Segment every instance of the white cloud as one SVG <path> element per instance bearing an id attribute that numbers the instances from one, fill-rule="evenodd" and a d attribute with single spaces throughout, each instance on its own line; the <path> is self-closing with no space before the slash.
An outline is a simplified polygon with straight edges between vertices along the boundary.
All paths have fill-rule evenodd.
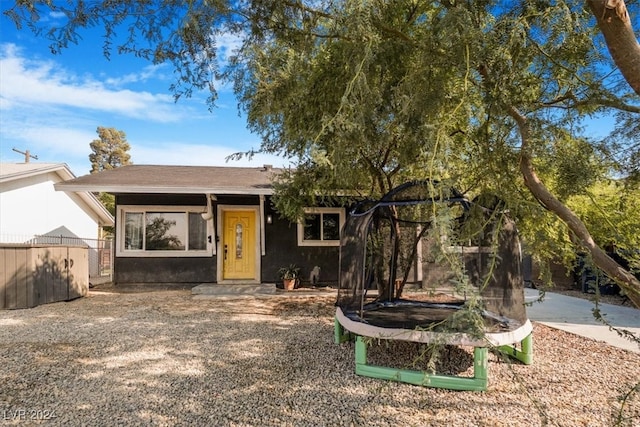
<path id="1" fill-rule="evenodd" d="M 270 164 L 276 167 L 281 167 L 289 164 L 285 159 L 271 155 L 259 154 L 255 156 L 250 160 L 247 157 L 237 161 L 226 161 L 226 157 L 240 150 L 232 147 L 197 144 L 186 144 L 178 142 L 166 142 L 164 143 L 155 145 L 144 144 L 133 146 L 130 153 L 134 163 L 145 164 L 170 165 L 220 166 L 247 166 L 252 167 L 261 166 L 264 164 Z M 136 159 L 145 159 L 137 163 Z"/>
<path id="2" fill-rule="evenodd" d="M 256 167 L 265 164 L 283 166 L 289 163 L 275 156 L 261 155 L 239 161 L 227 162 L 225 158 L 236 152 L 260 147 L 259 138 L 246 132 L 246 122 L 237 116 L 231 93 L 221 93 L 218 110 L 212 115 L 207 109 L 201 93 L 195 93 L 192 99 L 182 99 L 177 103 L 165 91 L 172 77 L 167 66 L 142 66 L 136 71 L 134 65 L 121 73 L 81 74 L 73 68 L 73 61 L 65 62 L 66 57 L 56 57 L 52 60 L 35 59 L 13 44 L 0 44 L 0 155 L 2 162 L 20 162 L 24 159 L 10 149 L 28 150 L 39 157 L 38 162 L 65 162 L 77 176 L 89 173 L 90 142 L 98 137 L 95 129 L 99 126 L 114 127 L 124 131 L 131 146 L 130 154 L 135 164 L 151 164 L 242 166 Z M 219 41 L 228 49 L 235 48 L 233 37 Z M 158 93 L 147 89 L 160 81 Z"/>
<path id="3" fill-rule="evenodd" d="M 231 55 L 235 54 L 238 49 L 242 46 L 242 41 L 244 37 L 240 35 L 228 33 L 224 33 L 216 36 L 216 46 L 218 50 L 218 58 L 224 66 Z"/>
<path id="4" fill-rule="evenodd" d="M 23 135 L 24 139 L 31 141 L 30 146 L 37 151 L 41 148 L 51 155 L 63 155 L 69 157 L 84 157 L 88 156 L 90 151 L 89 142 L 97 138 L 96 132 L 84 131 L 72 128 L 56 127 L 32 127 L 26 129 Z"/>
<path id="5" fill-rule="evenodd" d="M 51 12 L 47 15 L 50 17 L 54 19 L 55 20 L 61 19 L 65 19 L 66 17 L 66 15 L 62 12 Z"/>
<path id="6" fill-rule="evenodd" d="M 113 77 L 105 76 L 104 81 L 106 85 L 117 87 L 122 87 L 128 84 L 135 83 L 145 82 L 151 79 L 157 79 L 168 80 L 168 77 L 164 75 L 163 70 L 167 68 L 166 64 L 162 64 L 158 65 L 150 65 L 143 68 L 140 72 L 134 73 L 129 73 L 121 76 Z"/>
<path id="7" fill-rule="evenodd" d="M 33 61 L 23 57 L 15 45 L 5 44 L 0 47 L 0 90 L 4 105 L 9 102 L 13 107 L 30 108 L 41 108 L 45 106 L 53 106 L 109 112 L 127 117 L 166 122 L 180 120 L 181 110 L 176 108 L 172 96 L 164 94 L 155 94 L 144 91 L 138 92 L 126 89 L 112 89 L 103 82 L 87 77 L 80 77 L 66 70 L 53 61 Z"/>

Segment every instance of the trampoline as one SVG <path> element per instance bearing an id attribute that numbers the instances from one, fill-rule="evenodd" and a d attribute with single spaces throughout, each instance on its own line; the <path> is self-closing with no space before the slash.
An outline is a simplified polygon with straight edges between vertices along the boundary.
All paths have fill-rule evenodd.
<path id="1" fill-rule="evenodd" d="M 335 317 L 335 339 L 337 343 L 355 340 L 356 374 L 426 386 L 462 390 L 486 390 L 488 382 L 488 348 L 496 349 L 526 364 L 532 363 L 532 327 L 525 310 L 520 245 L 515 224 L 498 199 L 486 197 L 468 201 L 461 193 L 436 181 L 413 181 L 397 187 L 377 201 L 364 201 L 352 208 L 342 230 L 340 252 L 340 278 Z M 474 360 L 473 377 L 448 375 L 431 372 L 372 365 L 367 363 L 367 347 L 375 340 L 401 340 L 425 344 L 466 346 L 473 347 Z M 411 288 L 410 297 L 405 296 L 407 288 Z"/>

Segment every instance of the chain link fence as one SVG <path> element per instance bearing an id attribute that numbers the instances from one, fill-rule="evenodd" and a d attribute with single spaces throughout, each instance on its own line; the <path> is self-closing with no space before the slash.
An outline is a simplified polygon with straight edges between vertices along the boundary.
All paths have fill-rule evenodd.
<path id="1" fill-rule="evenodd" d="M 0 237 L 0 243 L 20 244 L 31 245 L 49 245 L 72 246 L 86 246 L 90 249 L 88 250 L 89 264 L 89 276 L 90 282 L 106 282 L 111 280 L 113 268 L 113 239 L 90 239 L 86 238 L 70 237 L 62 235 L 37 235 L 27 236 L 2 234 Z"/>

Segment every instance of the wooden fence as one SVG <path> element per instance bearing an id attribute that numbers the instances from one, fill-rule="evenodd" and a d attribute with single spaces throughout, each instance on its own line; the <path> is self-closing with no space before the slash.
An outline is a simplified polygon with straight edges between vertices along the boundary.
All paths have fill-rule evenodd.
<path id="1" fill-rule="evenodd" d="M 86 295 L 88 291 L 89 279 L 88 246 L 34 245 L 0 244 L 0 309 L 10 309 L 29 308 L 48 303 L 71 300 Z"/>

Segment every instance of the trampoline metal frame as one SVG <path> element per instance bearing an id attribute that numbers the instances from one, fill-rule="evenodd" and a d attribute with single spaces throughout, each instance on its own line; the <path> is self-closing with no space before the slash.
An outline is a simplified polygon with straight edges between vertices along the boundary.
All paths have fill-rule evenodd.
<path id="1" fill-rule="evenodd" d="M 494 349 L 507 356 L 528 365 L 533 363 L 533 344 L 532 333 L 528 334 L 520 343 L 520 350 L 515 345 L 507 344 L 495 346 L 482 346 L 474 345 L 473 360 L 473 367 L 474 373 L 473 377 L 468 377 L 452 375 L 445 375 L 407 369 L 394 368 L 367 364 L 367 350 L 368 344 L 362 335 L 356 334 L 345 329 L 336 316 L 334 320 L 334 331 L 335 343 L 339 344 L 350 341 L 355 341 L 355 371 L 356 375 L 379 379 L 401 382 L 420 386 L 465 391 L 486 391 L 488 384 L 488 348 Z"/>

